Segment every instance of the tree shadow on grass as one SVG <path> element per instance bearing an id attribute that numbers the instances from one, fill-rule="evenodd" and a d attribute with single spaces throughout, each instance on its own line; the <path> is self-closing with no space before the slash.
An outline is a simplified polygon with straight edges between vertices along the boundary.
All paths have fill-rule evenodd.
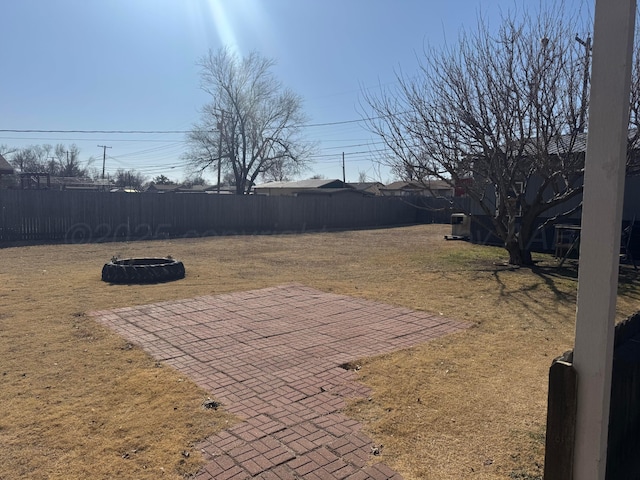
<path id="1" fill-rule="evenodd" d="M 536 265 L 530 270 L 545 282 L 545 283 L 555 295 L 558 300 L 573 300 L 572 295 L 559 289 L 557 285 L 558 281 L 565 280 L 578 281 L 578 270 L 579 266 L 577 261 L 572 261 L 564 264 L 562 266 L 549 264 Z M 638 283 L 640 276 L 640 270 L 636 270 L 632 265 L 621 263 L 619 267 L 618 284 L 618 293 L 631 298 L 640 300 L 640 289 Z"/>
<path id="2" fill-rule="evenodd" d="M 618 287 L 618 294 L 628 297 L 635 300 L 640 300 L 640 288 L 637 281 L 640 279 L 640 270 L 636 270 L 632 264 L 621 263 L 619 268 Z"/>
<path id="3" fill-rule="evenodd" d="M 554 272 L 541 268 L 521 268 L 520 272 L 525 278 L 511 282 L 510 275 L 505 275 L 505 269 L 497 269 L 491 274 L 498 288 L 498 297 L 496 301 L 501 305 L 510 305 L 513 310 L 513 315 L 519 318 L 520 325 L 525 330 L 532 327 L 540 328 L 541 324 L 553 324 L 557 315 L 553 312 L 564 315 L 562 306 L 575 301 L 575 290 L 568 286 L 565 277 Z"/>
<path id="4" fill-rule="evenodd" d="M 565 264 L 560 266 L 535 264 L 531 269 L 531 272 L 541 279 L 544 283 L 554 295 L 558 301 L 574 301 L 576 295 L 558 287 L 558 283 L 568 280 L 577 281 L 578 275 L 577 265 L 569 264 Z"/>
<path id="5" fill-rule="evenodd" d="M 571 302 L 575 301 L 575 289 L 567 285 L 577 280 L 577 268 L 575 264 L 566 264 L 560 267 L 554 264 L 550 264 L 547 262 L 539 261 L 530 267 L 516 267 L 499 264 L 496 264 L 491 270 L 491 274 L 495 281 L 498 288 L 498 293 L 499 297 L 513 296 L 515 294 L 521 294 L 528 298 L 530 302 L 537 303 L 536 292 L 540 292 L 545 285 L 558 302 Z M 530 271 L 534 277 L 541 281 L 527 282 L 519 286 L 515 285 L 516 282 L 511 283 L 508 278 L 504 278 L 504 273 L 520 271 L 523 274 L 528 276 Z"/>

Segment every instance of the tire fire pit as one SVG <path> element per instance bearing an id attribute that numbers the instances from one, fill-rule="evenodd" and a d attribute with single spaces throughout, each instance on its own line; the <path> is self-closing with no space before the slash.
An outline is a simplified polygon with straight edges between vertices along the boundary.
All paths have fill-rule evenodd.
<path id="1" fill-rule="evenodd" d="M 180 279 L 185 277 L 185 269 L 183 263 L 170 257 L 162 258 L 138 258 L 118 259 L 114 257 L 111 261 L 103 266 L 102 273 L 102 281 L 113 283 L 127 284 L 136 283 L 153 283 L 166 282 Z"/>

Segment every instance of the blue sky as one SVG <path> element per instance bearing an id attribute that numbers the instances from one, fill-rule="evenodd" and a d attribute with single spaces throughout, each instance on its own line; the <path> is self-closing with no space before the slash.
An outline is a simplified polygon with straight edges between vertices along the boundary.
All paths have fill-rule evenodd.
<path id="1" fill-rule="evenodd" d="M 226 44 L 242 54 L 254 50 L 278 62 L 273 73 L 287 86 L 303 97 L 305 111 L 311 120 L 305 130 L 307 138 L 318 143 L 318 149 L 302 179 L 318 173 L 328 178 L 342 178 L 342 151 L 345 155 L 347 181 L 356 181 L 360 172 L 365 172 L 370 180 L 391 181 L 388 170 L 377 167 L 375 150 L 382 146 L 363 126 L 360 105 L 363 89 L 378 90 L 380 85 L 392 87 L 400 70 L 406 75 L 415 74 L 423 46 L 455 42 L 462 27 L 473 28 L 479 12 L 497 25 L 500 11 L 524 5 L 510 0 L 177 0 L 22 0 L 1 2 L 0 55 L 0 130 L 104 130 L 185 131 L 199 118 L 199 108 L 209 100 L 199 88 L 197 58 Z M 96 157 L 94 167 L 102 168 L 102 150 L 96 145 L 108 145 L 106 170 L 134 169 L 151 178 L 161 173 L 175 180 L 184 179 L 184 133 L 147 134 L 65 133 L 29 133 L 0 131 L 0 143 L 16 148 L 31 144 L 76 143 L 81 149 L 81 160 Z M 593 9 L 591 1 L 575 0 L 566 2 L 573 8 Z"/>

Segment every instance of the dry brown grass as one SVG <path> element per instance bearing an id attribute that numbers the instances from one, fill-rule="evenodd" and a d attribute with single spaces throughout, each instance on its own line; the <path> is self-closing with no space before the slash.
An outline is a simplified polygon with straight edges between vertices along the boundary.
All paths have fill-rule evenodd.
<path id="1" fill-rule="evenodd" d="M 382 459 L 410 479 L 540 479 L 543 458 L 547 371 L 552 358 L 573 346 L 576 283 L 574 266 L 558 271 L 548 256 L 538 256 L 539 268 L 511 270 L 494 264 L 504 258 L 503 250 L 442 240 L 448 226 L 418 226 L 384 230 L 294 235 L 208 238 L 148 242 L 14 247 L 0 250 L 0 371 L 2 375 L 0 433 L 0 478 L 177 478 L 198 468 L 200 456 L 191 450 L 195 441 L 230 424 L 235 419 L 200 407 L 206 394 L 167 366 L 160 366 L 142 352 L 93 322 L 87 311 L 297 282 L 321 289 L 434 312 L 475 323 L 472 329 L 402 352 L 365 360 L 359 375 L 375 392 L 371 399 L 352 404 L 348 412 L 364 422 L 367 430 L 383 446 Z M 113 256 L 172 256 L 184 261 L 188 278 L 167 284 L 119 287 L 100 282 L 100 268 Z M 631 280 L 620 285 L 619 317 L 637 310 L 640 289 Z"/>

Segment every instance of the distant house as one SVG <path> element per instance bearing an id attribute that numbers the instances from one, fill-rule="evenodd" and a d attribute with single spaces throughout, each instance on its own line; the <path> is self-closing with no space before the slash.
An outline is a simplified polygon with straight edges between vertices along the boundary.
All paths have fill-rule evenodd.
<path id="1" fill-rule="evenodd" d="M 107 191 L 111 186 L 108 180 L 95 180 L 85 177 L 59 177 L 51 176 L 49 189 L 62 190 L 73 190 L 96 191 Z"/>
<path id="2" fill-rule="evenodd" d="M 375 194 L 352 188 L 328 188 L 324 189 L 319 188 L 315 189 L 302 190 L 292 195 L 302 197 L 361 197 L 371 197 L 375 196 Z"/>
<path id="3" fill-rule="evenodd" d="M 348 183 L 348 185 L 358 191 L 363 192 L 370 194 L 376 195 L 381 195 L 381 189 L 384 188 L 384 184 L 377 182 L 359 182 L 355 183 Z"/>
<path id="4" fill-rule="evenodd" d="M 0 179 L 1 181 L 3 175 L 12 175 L 14 172 L 14 170 L 10 163 L 0 154 Z"/>
<path id="5" fill-rule="evenodd" d="M 380 189 L 381 194 L 387 196 L 427 196 L 441 198 L 450 198 L 454 196 L 454 188 L 446 182 L 442 180 L 425 180 L 421 182 L 415 181 L 398 181 L 382 187 Z"/>
<path id="6" fill-rule="evenodd" d="M 312 179 L 292 182 L 272 182 L 254 186 L 254 193 L 260 195 L 267 195 L 272 196 L 285 195 L 292 196 L 300 194 L 308 194 L 311 192 L 323 190 L 329 192 L 333 191 L 335 193 L 338 189 L 347 190 L 356 190 L 348 184 L 338 179 Z"/>
<path id="7" fill-rule="evenodd" d="M 176 191 L 176 193 L 203 194 L 235 194 L 236 192 L 235 186 L 221 185 L 219 189 L 217 185 L 200 185 L 184 186 L 184 185 L 179 187 Z"/>
<path id="8" fill-rule="evenodd" d="M 8 161 L 0 154 L 0 175 L 10 175 L 14 173 L 14 169 Z"/>
<path id="9" fill-rule="evenodd" d="M 20 189 L 39 189 L 62 190 L 107 191 L 111 186 L 107 180 L 95 180 L 85 177 L 61 177 L 53 176 L 48 173 L 33 172 L 20 173 Z"/>
<path id="10" fill-rule="evenodd" d="M 211 187 L 206 185 L 193 185 L 189 186 L 181 185 L 176 191 L 176 193 L 191 193 L 204 194 L 208 193 L 208 192 Z"/>
<path id="11" fill-rule="evenodd" d="M 218 194 L 218 187 L 209 185 L 193 185 L 189 186 L 176 184 L 158 184 L 150 183 L 144 190 L 144 192 L 161 194 L 168 193 L 193 194 Z M 219 194 L 226 194 L 235 193 L 235 187 L 221 186 Z"/>
<path id="12" fill-rule="evenodd" d="M 538 229 L 529 246 L 533 251 L 552 251 L 556 238 L 555 225 L 580 225 L 582 212 L 581 210 L 582 192 L 539 214 L 534 225 Z M 622 218 L 622 227 L 640 222 L 640 148 L 632 147 L 628 153 L 629 157 L 626 172 Z M 463 211 L 472 217 L 471 228 L 471 240 L 476 243 L 503 245 L 502 241 L 496 236 L 491 216 L 475 201 L 470 198 L 460 198 Z M 587 146 L 587 133 L 580 133 L 576 135 L 564 135 L 554 138 L 547 147 L 547 152 L 551 158 L 555 156 L 559 158 L 565 157 L 574 158 L 584 163 Z M 535 202 L 538 191 L 545 183 L 545 179 L 537 173 L 519 181 L 515 181 L 507 195 L 512 198 L 518 208 L 516 215 L 516 226 L 520 226 L 522 211 L 522 203 L 531 205 Z M 497 211 L 498 197 L 495 185 L 488 183 L 483 193 L 483 202 L 485 206 Z M 472 177 L 460 179 L 456 187 L 456 197 L 468 197 L 466 190 L 477 180 Z M 580 186 L 583 181 L 581 173 L 573 173 L 571 180 L 573 186 Z M 555 182 L 543 188 L 543 196 L 552 197 Z M 531 147 L 531 156 L 535 159 L 535 148 Z M 635 131 L 629 131 L 629 140 L 633 138 Z M 525 156 L 522 161 L 527 161 Z"/>
<path id="13" fill-rule="evenodd" d="M 221 184 L 219 189 L 217 185 L 211 185 L 204 188 L 205 193 L 210 194 L 218 194 L 218 193 L 222 195 L 237 194 L 236 187 L 231 185 L 223 185 Z"/>
<path id="14" fill-rule="evenodd" d="M 153 193 L 172 193 L 177 191 L 180 185 L 174 184 L 156 184 L 152 182 L 144 189 L 144 192 Z"/>

